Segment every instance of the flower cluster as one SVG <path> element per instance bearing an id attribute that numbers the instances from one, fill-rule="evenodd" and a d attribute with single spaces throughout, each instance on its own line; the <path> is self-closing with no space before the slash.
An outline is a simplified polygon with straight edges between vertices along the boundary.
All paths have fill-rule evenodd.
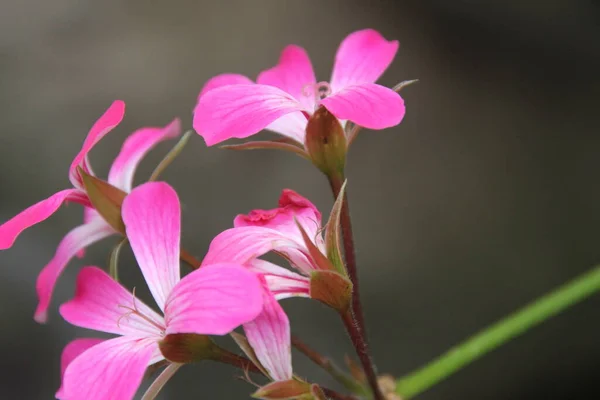
<path id="1" fill-rule="evenodd" d="M 294 374 L 292 366 L 290 321 L 278 301 L 292 297 L 312 298 L 328 305 L 341 315 L 361 357 L 366 345 L 362 315 L 359 306 L 354 262 L 350 259 L 353 249 L 340 245 L 352 240 L 339 219 L 348 216 L 344 201 L 344 168 L 347 149 L 359 128 L 382 129 L 399 124 L 405 113 L 404 103 L 398 92 L 375 83 L 392 61 L 398 49 L 398 41 L 387 41 L 377 31 L 366 29 L 352 33 L 339 45 L 330 82 L 318 82 L 305 49 L 292 45 L 284 49 L 277 65 L 259 74 L 255 82 L 242 75 L 225 74 L 214 77 L 202 88 L 194 112 L 193 127 L 209 146 L 234 138 L 247 138 L 266 128 L 285 136 L 283 140 L 246 142 L 232 147 L 240 149 L 271 148 L 292 151 L 312 161 L 330 180 L 336 199 L 327 223 L 323 223 L 321 213 L 309 200 L 290 189 L 283 190 L 276 209 L 251 211 L 234 218 L 233 227 L 216 235 L 202 261 L 192 260 L 181 246 L 181 206 L 176 191 L 166 183 L 152 180 L 132 188 L 133 175 L 141 159 L 159 142 L 181 136 L 181 122 L 177 119 L 164 127 L 146 127 L 133 132 L 125 142 L 105 181 L 95 176 L 87 157 L 92 148 L 124 118 L 125 104 L 116 100 L 92 127 L 68 171 L 72 188 L 60 191 L 0 225 L 0 250 L 9 249 L 24 230 L 47 219 L 66 201 L 83 205 L 83 223 L 69 232 L 59 244 L 54 256 L 39 274 L 36 286 L 39 302 L 33 318 L 40 323 L 46 322 L 55 283 L 72 258 L 84 256 L 85 247 L 110 236 L 122 236 L 120 245 L 129 242 L 159 312 L 146 304 L 119 283 L 116 273 L 118 252 L 114 251 L 109 272 L 92 265 L 80 270 L 73 299 L 59 307 L 61 317 L 72 325 L 115 335 L 109 339 L 76 339 L 65 347 L 62 358 L 62 383 L 55 397 L 65 400 L 132 399 L 150 366 L 165 367 L 143 397 L 153 399 L 169 378 L 185 363 L 206 360 L 225 362 L 265 376 L 271 382 L 256 390 L 254 397 L 273 399 L 294 398 L 308 399 L 339 398 L 335 391 L 307 382 Z M 361 360 L 363 369 L 344 382 L 356 396 L 369 395 L 382 399 L 370 361 Z M 236 355 L 218 346 L 211 337 L 229 334 L 233 337 L 246 356 Z M 268 252 L 277 254 L 291 269 L 262 259 Z M 181 278 L 180 260 L 190 264 L 192 271 Z M 242 326 L 245 336 L 233 331 Z"/>

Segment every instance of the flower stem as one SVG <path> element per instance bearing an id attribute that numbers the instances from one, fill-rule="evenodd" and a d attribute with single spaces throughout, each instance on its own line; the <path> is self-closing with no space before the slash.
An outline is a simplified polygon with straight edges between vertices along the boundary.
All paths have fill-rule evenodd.
<path id="1" fill-rule="evenodd" d="M 314 363 L 326 371 L 346 388 L 352 392 L 363 396 L 369 394 L 366 388 L 345 373 L 330 359 L 317 352 L 317 351 L 311 348 L 299 338 L 293 334 L 291 337 L 291 343 L 295 348 L 306 356 Z"/>
<path id="2" fill-rule="evenodd" d="M 325 388 L 321 386 L 321 388 L 325 394 L 329 399 L 338 400 L 357 400 L 357 398 L 353 396 L 348 395 L 344 395 L 327 388 Z"/>
<path id="3" fill-rule="evenodd" d="M 352 300 L 351 310 L 342 315 L 342 319 L 358 355 L 365 373 L 367 380 L 372 391 L 374 400 L 383 400 L 383 396 L 379 387 L 374 366 L 368 351 L 368 344 L 366 334 L 365 324 L 361 301 L 353 236 L 347 191 L 345 191 L 340 218 L 340 224 L 342 231 L 345 260 L 348 276 L 353 285 Z M 340 192 L 345 179 L 342 174 L 338 176 L 329 175 L 328 177 L 331 188 L 336 200 Z"/>
<path id="4" fill-rule="evenodd" d="M 508 316 L 458 345 L 452 348 L 444 354 L 418 370 L 398 380 L 396 392 L 404 399 L 409 399 L 423 392 L 494 349 L 500 345 L 519 335 L 569 307 L 581 301 L 600 290 L 600 265 L 592 270 L 565 284 L 531 303 L 520 310 Z"/>

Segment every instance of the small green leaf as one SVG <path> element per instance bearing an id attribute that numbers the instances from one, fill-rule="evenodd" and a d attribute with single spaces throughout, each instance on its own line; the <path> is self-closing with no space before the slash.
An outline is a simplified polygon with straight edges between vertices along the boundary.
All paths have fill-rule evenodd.
<path id="1" fill-rule="evenodd" d="M 326 256 L 322 254 L 322 253 L 313 242 L 308 235 L 305 230 L 298 221 L 294 218 L 295 223 L 300 231 L 306 246 L 309 251 L 310 256 L 320 269 L 325 270 L 334 270 L 335 268 L 333 264 L 328 260 Z"/>
<path id="2" fill-rule="evenodd" d="M 325 242 L 328 258 L 337 270 L 345 275 L 347 274 L 344 264 L 341 251 L 341 239 L 340 218 L 343 205 L 347 180 L 342 185 L 336 200 L 333 206 L 327 225 L 325 236 Z"/>
<path id="3" fill-rule="evenodd" d="M 127 236 L 125 237 L 114 247 L 111 253 L 109 263 L 109 274 L 115 281 L 119 282 L 118 275 L 118 262 L 120 251 L 124 244 L 128 242 Z"/>
<path id="4" fill-rule="evenodd" d="M 156 181 L 164 171 L 175 159 L 181 152 L 189 140 L 190 137 L 193 133 L 193 131 L 187 131 L 157 166 L 151 175 L 148 181 Z"/>
<path id="5" fill-rule="evenodd" d="M 107 223 L 117 231 L 125 235 L 125 227 L 121 215 L 121 205 L 127 193 L 100 179 L 86 173 L 82 168 L 78 167 L 78 170 L 91 203 L 94 207 Z"/>
<path id="6" fill-rule="evenodd" d="M 284 140 L 277 140 L 273 141 L 254 141 L 238 144 L 226 145 L 220 146 L 220 148 L 232 150 L 247 150 L 266 149 L 270 149 L 281 150 L 293 153 L 305 159 L 309 159 L 309 157 L 305 150 L 293 142 Z"/>
<path id="7" fill-rule="evenodd" d="M 241 349 L 244 353 L 252 362 L 265 376 L 270 378 L 270 376 L 266 369 L 264 368 L 258 359 L 254 350 L 248 341 L 246 337 L 240 334 L 235 332 L 231 332 L 230 335 L 236 343 Z"/>

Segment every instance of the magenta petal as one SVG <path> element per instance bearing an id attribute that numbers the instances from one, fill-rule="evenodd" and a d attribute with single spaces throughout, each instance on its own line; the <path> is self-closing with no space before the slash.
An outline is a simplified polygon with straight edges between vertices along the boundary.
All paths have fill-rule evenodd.
<path id="1" fill-rule="evenodd" d="M 274 121 L 283 116 L 296 111 L 303 111 L 302 105 L 291 95 L 273 86 L 253 84 L 238 84 L 219 87 L 209 91 L 201 97 L 194 111 L 193 127 L 205 140 L 208 146 L 233 138 L 245 138 L 259 132 Z"/>
<path id="2" fill-rule="evenodd" d="M 180 279 L 180 265 L 179 261 L 181 216 L 178 196 L 174 189 L 164 182 L 149 182 L 135 188 L 124 200 L 122 208 L 122 214 L 128 238 L 141 270 L 152 294 L 160 309 L 164 311 L 164 304 L 171 291 Z"/>
<path id="3" fill-rule="evenodd" d="M 0 250 L 4 250 L 10 248 L 16 239 L 22 231 L 34 225 L 43 221 L 53 214 L 60 206 L 65 201 L 75 201 L 80 202 L 82 193 L 76 189 L 66 189 L 55 194 L 46 199 L 39 202 L 23 211 L 0 226 Z"/>
<path id="4" fill-rule="evenodd" d="M 347 86 L 365 83 L 374 83 L 380 77 L 390 64 L 395 56 L 399 46 L 398 41 L 388 41 L 379 33 L 372 29 L 367 29 L 353 32 L 345 38 L 340 45 L 336 54 L 334 66 L 331 81 L 331 86 L 334 93 L 342 89 Z"/>
<path id="5" fill-rule="evenodd" d="M 216 76 L 208 80 L 201 90 L 198 96 L 198 100 L 205 94 L 209 91 L 219 87 L 224 86 L 238 84 L 253 84 L 254 82 L 246 76 L 238 74 L 225 73 Z"/>
<path id="6" fill-rule="evenodd" d="M 128 400 L 133 398 L 142 381 L 145 372 L 158 345 L 155 340 L 126 337 L 120 337 L 105 341 L 92 347 L 84 352 L 69 364 L 64 374 L 62 392 L 59 398 L 63 400 Z"/>
<path id="7" fill-rule="evenodd" d="M 98 219 L 93 222 L 76 227 L 67 234 L 60 243 L 54 256 L 50 262 L 43 268 L 38 277 L 36 286 L 39 302 L 33 318 L 40 323 L 46 322 L 47 318 L 47 311 L 56 281 L 70 260 L 81 251 L 83 251 L 86 247 L 115 233 L 114 229 L 109 226 L 104 220 Z"/>
<path id="8" fill-rule="evenodd" d="M 266 282 L 269 289 L 276 299 L 279 300 L 291 297 L 310 297 L 310 279 L 306 277 L 274 264 L 260 259 L 255 259 L 250 264 L 250 270 L 262 276 Z"/>
<path id="9" fill-rule="evenodd" d="M 322 100 L 321 104 L 334 114 L 338 119 L 345 120 L 349 120 L 363 127 L 371 129 L 383 129 L 399 124 L 403 118 L 405 113 L 404 101 L 399 94 L 390 89 L 376 84 L 367 83 L 359 85 L 349 86 Z"/>
<path id="10" fill-rule="evenodd" d="M 298 243 L 291 238 L 275 230 L 268 228 L 252 226 L 243 226 L 245 227 L 234 228 L 224 231 L 214 238 L 204 259 L 201 265 L 206 265 L 221 262 L 231 262 L 245 264 L 271 251 L 275 251 L 289 259 L 291 264 L 307 274 L 318 268 L 312 264 L 308 255 L 308 251 L 303 243 Z"/>
<path id="11" fill-rule="evenodd" d="M 292 379 L 291 347 L 290 324 L 287 316 L 277 301 L 266 287 L 263 291 L 264 307 L 262 312 L 252 321 L 244 324 L 244 328 L 248 341 L 254 350 L 258 359 L 275 381 Z"/>
<path id="12" fill-rule="evenodd" d="M 307 199 L 291 189 L 284 189 L 279 200 L 279 208 L 268 210 L 254 210 L 246 215 L 238 215 L 234 220 L 234 227 L 251 226 L 259 226 L 273 229 L 298 243 L 303 243 L 304 240 L 296 222 L 300 223 L 308 235 L 323 252 L 326 252 L 321 233 L 321 214 L 314 204 Z"/>
<path id="13" fill-rule="evenodd" d="M 107 110 L 94 124 L 88 134 L 80 151 L 72 162 L 69 172 L 69 176 L 72 183 L 75 187 L 84 188 L 80 177 L 76 167 L 81 166 L 87 172 L 91 172 L 90 168 L 87 162 L 87 155 L 91 150 L 101 139 L 121 122 L 124 116 L 125 110 L 125 102 L 118 100 L 113 102 Z"/>
<path id="14" fill-rule="evenodd" d="M 164 140 L 176 137 L 181 134 L 181 123 L 179 119 L 175 119 L 171 123 L 164 127 L 148 127 L 140 129 L 131 134 L 124 143 L 119 154 L 113 163 L 108 176 L 108 182 L 117 187 L 127 192 L 131 191 L 133 178 L 136 168 L 142 159 L 155 145 Z"/>
<path id="15" fill-rule="evenodd" d="M 73 325 L 98 331 L 123 335 L 133 335 L 139 337 L 148 337 L 161 338 L 164 330 L 164 322 L 163 318 L 134 296 L 102 270 L 96 267 L 85 267 L 80 272 L 77 278 L 76 288 L 74 298 L 60 307 L 60 313 L 65 320 Z"/>
<path id="16" fill-rule="evenodd" d="M 57 398 L 63 398 L 64 396 L 62 385 L 62 380 L 64 376 L 65 371 L 69 364 L 81 354 L 90 348 L 104 341 L 104 339 L 90 338 L 82 338 L 70 342 L 63 350 L 61 357 L 61 386 L 57 392 L 56 395 Z"/>
<path id="17" fill-rule="evenodd" d="M 301 47 L 294 45 L 288 45 L 282 52 L 278 64 L 274 67 L 259 74 L 257 79 L 257 83 L 277 87 L 290 94 L 299 101 L 306 110 L 313 111 L 315 107 L 315 91 L 316 79 L 310 59 L 306 51 Z"/>
<path id="18" fill-rule="evenodd" d="M 240 265 L 232 264 L 216 264 L 203 267 L 187 275 L 176 285 L 168 299 L 165 308 L 166 333 L 192 333 L 214 335 L 225 335 L 240 325 L 253 319 L 261 312 L 263 305 L 261 284 L 256 275 Z"/>

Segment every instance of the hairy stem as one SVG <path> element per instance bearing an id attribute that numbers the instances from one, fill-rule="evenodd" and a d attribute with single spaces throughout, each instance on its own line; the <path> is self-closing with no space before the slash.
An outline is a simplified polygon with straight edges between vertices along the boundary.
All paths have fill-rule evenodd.
<path id="1" fill-rule="evenodd" d="M 409 399 L 423 392 L 504 343 L 516 337 L 549 318 L 592 295 L 600 290 L 600 265 L 592 270 L 550 292 L 514 313 L 476 334 L 423 367 L 397 381 L 397 393 L 404 399 Z"/>
<path id="2" fill-rule="evenodd" d="M 291 341 L 292 345 L 299 351 L 309 358 L 311 361 L 326 371 L 345 387 L 348 390 L 359 395 L 367 395 L 368 391 L 361 384 L 357 382 L 350 376 L 345 373 L 330 359 L 324 356 L 313 349 L 296 336 L 292 334 Z"/>
<path id="3" fill-rule="evenodd" d="M 366 334 L 365 324 L 360 297 L 360 291 L 352 228 L 347 191 L 345 191 L 340 218 L 340 224 L 342 231 L 345 262 L 349 278 L 353 285 L 351 311 L 344 314 L 342 318 L 358 355 L 370 386 L 374 400 L 383 400 L 383 396 L 377 382 L 377 378 L 374 365 L 368 351 L 368 344 Z M 345 179 L 343 175 L 339 176 L 329 176 L 329 183 L 336 200 L 340 192 Z"/>

